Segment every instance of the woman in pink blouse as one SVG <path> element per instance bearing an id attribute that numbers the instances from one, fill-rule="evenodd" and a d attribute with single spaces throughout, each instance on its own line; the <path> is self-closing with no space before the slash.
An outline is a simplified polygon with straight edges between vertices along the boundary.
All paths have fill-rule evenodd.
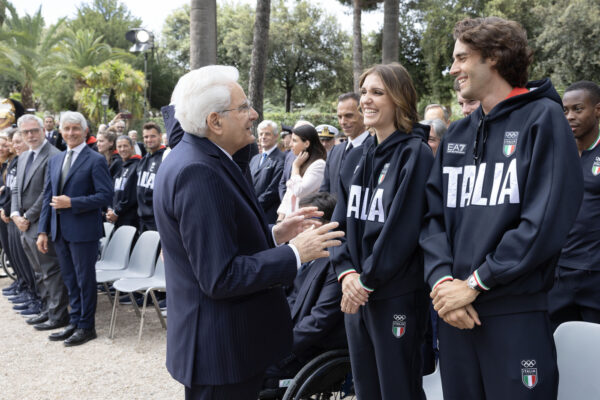
<path id="1" fill-rule="evenodd" d="M 278 220 L 283 219 L 288 214 L 296 210 L 300 199 L 319 190 L 324 175 L 326 155 L 326 151 L 320 141 L 317 133 L 314 127 L 310 125 L 302 125 L 294 128 L 292 132 L 292 150 L 296 156 L 296 158 L 293 164 L 290 178 L 286 183 L 287 189 L 281 204 L 278 210 Z"/>

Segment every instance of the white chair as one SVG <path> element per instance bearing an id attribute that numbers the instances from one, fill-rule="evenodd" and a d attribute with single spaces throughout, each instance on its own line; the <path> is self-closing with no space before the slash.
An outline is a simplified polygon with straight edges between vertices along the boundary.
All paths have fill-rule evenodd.
<path id="1" fill-rule="evenodd" d="M 554 333 L 559 373 L 558 400 L 580 400 L 600 399 L 600 324 L 576 321 L 562 323 Z"/>
<path id="2" fill-rule="evenodd" d="M 133 240 L 137 231 L 135 227 L 131 226 L 120 226 L 114 233 L 108 242 L 103 258 L 97 262 L 95 266 L 96 270 L 118 270 L 125 269 L 127 266 Z"/>
<path id="3" fill-rule="evenodd" d="M 100 252 L 100 259 L 104 258 L 104 253 L 106 249 L 108 243 L 114 230 L 114 224 L 108 222 L 104 222 L 103 225 L 104 231 L 104 235 L 105 236 L 100 239 L 100 244 L 99 248 Z"/>
<path id="4" fill-rule="evenodd" d="M 443 396 L 441 378 L 439 363 L 438 361 L 435 371 L 431 374 L 423 376 L 423 388 L 425 392 L 427 400 L 443 400 Z"/>
<path id="5" fill-rule="evenodd" d="M 155 231 L 146 231 L 141 234 L 136 243 L 126 268 L 122 270 L 96 270 L 96 279 L 98 283 L 102 283 L 106 285 L 122 278 L 146 278 L 153 275 L 160 241 L 159 233 Z M 115 287 L 115 294 L 113 304 L 113 312 L 111 318 L 111 328 L 109 328 L 109 335 L 113 324 L 113 319 L 116 318 L 116 311 L 119 301 L 119 292 Z M 136 314 L 140 315 L 136 301 L 130 293 L 130 297 L 135 307 Z"/>
<path id="6" fill-rule="evenodd" d="M 126 268 L 121 270 L 96 270 L 96 279 L 97 283 L 102 283 L 106 288 L 108 284 L 122 278 L 142 278 L 151 276 L 153 273 L 160 240 L 158 232 L 154 231 L 147 231 L 142 233 L 136 243 Z M 116 290 L 113 302 L 113 315 L 119 302 L 119 294 Z M 134 298 L 130 296 L 134 305 L 136 306 L 136 312 L 139 316 L 139 310 Z"/>
<path id="7" fill-rule="evenodd" d="M 163 328 L 166 329 L 166 325 L 163 314 L 160 309 L 154 291 L 165 291 L 166 289 L 164 264 L 162 258 L 158 257 L 153 275 L 147 278 L 124 278 L 117 280 L 112 284 L 115 289 L 117 298 L 120 292 L 124 292 L 129 293 L 133 304 L 137 307 L 132 295 L 135 292 L 144 292 L 144 298 L 140 318 L 140 324 L 138 338 L 138 344 L 141 339 L 143 329 L 144 319 L 147 305 L 148 293 L 152 297 L 153 304 Z M 116 321 L 117 307 L 113 305 L 113 314 L 111 317 L 111 326 L 109 329 L 109 334 L 112 339 L 114 332 Z"/>
<path id="8" fill-rule="evenodd" d="M 102 258 L 96 262 L 95 267 L 96 271 L 101 270 L 121 270 L 126 268 L 129 261 L 129 257 L 133 240 L 138 230 L 132 226 L 120 226 L 114 233 L 107 243 L 102 253 Z M 113 300 L 111 296 L 109 287 L 105 282 L 103 286 L 110 302 Z"/>

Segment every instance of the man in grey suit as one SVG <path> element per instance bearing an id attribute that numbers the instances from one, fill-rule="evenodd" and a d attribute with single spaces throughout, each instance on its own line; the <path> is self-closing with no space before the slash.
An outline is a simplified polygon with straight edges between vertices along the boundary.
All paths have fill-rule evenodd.
<path id="1" fill-rule="evenodd" d="M 29 320 L 37 330 L 57 329 L 67 325 L 69 320 L 67 309 L 68 301 L 66 288 L 63 282 L 57 257 L 51 243 L 47 254 L 41 254 L 36 247 L 39 218 L 41 210 L 48 159 L 61 152 L 45 139 L 42 119 L 32 115 L 23 115 L 17 122 L 18 127 L 25 142 L 30 146 L 30 150 L 21 154 L 17 170 L 16 184 L 12 192 L 11 218 L 21 232 L 21 239 L 26 254 L 34 270 L 37 290 L 43 304 L 41 314 Z"/>

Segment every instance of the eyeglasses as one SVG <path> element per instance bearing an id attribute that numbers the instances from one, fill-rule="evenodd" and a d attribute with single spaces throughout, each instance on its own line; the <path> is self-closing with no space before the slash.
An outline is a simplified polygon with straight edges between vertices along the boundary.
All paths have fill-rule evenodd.
<path id="1" fill-rule="evenodd" d="M 252 106 L 249 102 L 245 102 L 245 103 L 238 107 L 236 108 L 223 110 L 219 113 L 223 113 L 233 111 L 239 111 L 241 112 L 246 111 L 248 115 L 249 118 L 252 108 Z"/>
<path id="2" fill-rule="evenodd" d="M 35 129 L 24 130 L 20 130 L 21 134 L 24 135 L 32 134 L 36 134 L 40 132 L 40 128 L 33 128 Z"/>

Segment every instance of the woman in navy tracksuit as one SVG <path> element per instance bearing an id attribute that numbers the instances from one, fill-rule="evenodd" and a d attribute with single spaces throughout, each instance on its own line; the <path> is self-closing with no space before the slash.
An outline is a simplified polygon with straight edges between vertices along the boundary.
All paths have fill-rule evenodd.
<path id="1" fill-rule="evenodd" d="M 341 307 L 344 312 L 355 386 L 358 399 L 372 399 L 425 398 L 422 388 L 421 373 L 422 358 L 421 354 L 428 304 L 424 289 L 422 256 L 418 244 L 419 231 L 425 210 L 424 188 L 433 160 L 432 150 L 427 146 L 428 128 L 417 123 L 416 93 L 409 74 L 399 63 L 373 66 L 361 76 L 361 107 L 366 125 L 375 130 L 376 139 L 362 147 L 362 157 L 350 181 L 341 182 L 338 202 L 333 219 L 340 222 L 340 229 L 346 231 L 346 238 L 341 247 L 330 249 L 332 262 L 342 286 L 343 296 Z"/>
<path id="2" fill-rule="evenodd" d="M 114 195 L 112 208 L 107 213 L 106 217 L 109 222 L 113 222 L 116 228 L 125 225 L 133 226 L 137 228 L 139 223 L 136 184 L 137 186 L 137 166 L 140 161 L 141 157 L 135 154 L 134 141 L 127 136 L 120 136 L 116 141 L 119 154 L 123 161 L 120 171 L 114 178 Z"/>

